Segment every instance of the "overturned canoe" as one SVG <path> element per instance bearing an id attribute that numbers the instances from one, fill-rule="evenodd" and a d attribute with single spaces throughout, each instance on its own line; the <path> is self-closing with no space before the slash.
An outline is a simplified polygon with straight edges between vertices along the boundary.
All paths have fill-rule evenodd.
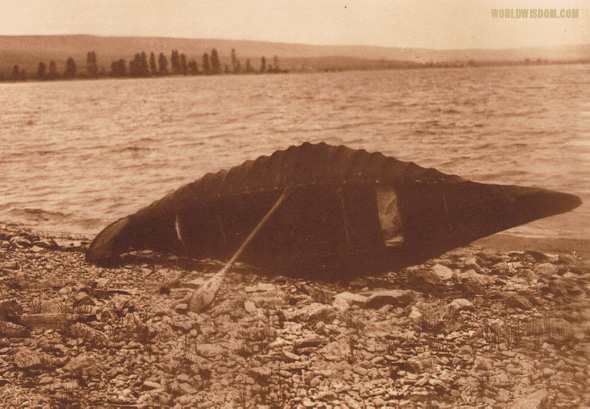
<path id="1" fill-rule="evenodd" d="M 536 188 L 476 183 L 376 153 L 324 144 L 304 144 L 241 164 L 231 169 L 208 174 L 140 210 L 109 225 L 92 242 L 86 256 L 87 261 L 100 262 L 131 250 L 148 249 L 165 252 L 173 252 L 191 257 L 228 259 L 286 189 L 290 191 L 289 196 L 248 247 L 242 258 L 246 262 L 286 273 L 322 276 L 337 274 L 368 274 L 415 264 L 494 233 L 541 218 L 570 211 L 582 203 L 577 196 Z"/>

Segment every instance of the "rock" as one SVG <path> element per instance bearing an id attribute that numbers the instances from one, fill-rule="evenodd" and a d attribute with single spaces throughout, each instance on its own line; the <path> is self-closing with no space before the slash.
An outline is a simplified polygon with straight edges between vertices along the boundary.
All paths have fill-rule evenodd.
<path id="1" fill-rule="evenodd" d="M 298 309 L 293 317 L 294 320 L 301 322 L 305 322 L 313 324 L 319 322 L 330 323 L 337 317 L 337 313 L 332 306 L 327 305 L 319 303 L 313 303 L 302 307 Z"/>
<path id="2" fill-rule="evenodd" d="M 175 306 L 175 310 L 177 313 L 184 314 L 188 311 L 188 304 L 186 303 L 180 303 Z"/>
<path id="3" fill-rule="evenodd" d="M 361 376 L 365 376 L 369 373 L 368 369 L 367 369 L 362 366 L 358 366 L 358 365 L 353 367 L 353 372 Z"/>
<path id="4" fill-rule="evenodd" d="M 505 389 L 501 388 L 500 388 L 497 393 L 496 398 L 497 401 L 503 403 L 508 402 L 510 399 L 510 392 Z"/>
<path id="5" fill-rule="evenodd" d="M 85 353 L 73 358 L 64 366 L 64 370 L 71 372 L 75 372 L 83 370 L 92 367 L 96 366 L 96 360 L 94 356 L 88 353 Z"/>
<path id="6" fill-rule="evenodd" d="M 32 369 L 41 367 L 41 357 L 39 353 L 35 351 L 27 349 L 21 349 L 15 353 L 13 360 L 14 364 L 20 369 Z"/>
<path id="7" fill-rule="evenodd" d="M 520 278 L 524 279 L 528 281 L 532 281 L 536 279 L 536 274 L 530 269 L 523 269 L 519 270 L 516 276 Z"/>
<path id="8" fill-rule="evenodd" d="M 371 308 L 378 309 L 385 305 L 391 305 L 395 307 L 405 307 L 416 300 L 416 293 L 409 290 L 383 290 L 375 292 L 369 296 L 364 306 L 366 308 Z"/>
<path id="9" fill-rule="evenodd" d="M 454 299 L 448 306 L 449 310 L 454 312 L 458 312 L 464 310 L 473 310 L 474 308 L 472 302 L 466 299 Z"/>
<path id="10" fill-rule="evenodd" d="M 418 310 L 417 306 L 413 306 L 411 311 L 409 315 L 408 316 L 409 319 L 415 323 L 419 322 L 422 318 L 423 316 L 419 309 Z"/>
<path id="11" fill-rule="evenodd" d="M 147 380 L 142 383 L 143 387 L 147 389 L 162 389 L 162 386 L 158 383 L 153 381 Z"/>
<path id="12" fill-rule="evenodd" d="M 530 256 L 537 262 L 544 262 L 548 260 L 549 258 L 548 256 L 543 253 L 536 251 L 532 250 L 528 250 L 524 253 Z"/>
<path id="13" fill-rule="evenodd" d="M 45 385 L 53 382 L 54 380 L 53 376 L 45 375 L 40 377 L 39 382 L 40 385 Z"/>
<path id="14" fill-rule="evenodd" d="M 484 274 L 480 274 L 475 271 L 470 269 L 464 272 L 458 274 L 458 278 L 463 281 L 473 282 L 479 286 L 484 286 L 490 284 L 493 280 L 492 278 Z"/>
<path id="15" fill-rule="evenodd" d="M 7 270 L 18 270 L 19 268 L 19 266 L 17 262 L 15 261 L 11 262 L 5 262 L 1 264 L 0 265 L 0 270 L 4 269 Z"/>
<path id="16" fill-rule="evenodd" d="M 431 269 L 409 268 L 408 273 L 409 283 L 412 287 L 414 289 L 421 292 L 426 293 L 437 290 L 441 282 L 441 278 L 435 273 Z"/>
<path id="17" fill-rule="evenodd" d="M 255 286 L 249 286 L 244 288 L 245 293 L 262 292 L 267 292 L 274 291 L 277 287 L 273 284 L 260 282 L 262 283 L 259 283 Z"/>
<path id="18" fill-rule="evenodd" d="M 360 277 L 352 279 L 348 282 L 348 286 L 351 288 L 356 289 L 362 289 L 368 286 L 369 284 L 368 280 L 364 278 Z"/>
<path id="19" fill-rule="evenodd" d="M 34 245 L 42 248 L 49 249 L 55 249 L 59 248 L 59 246 L 53 239 L 50 239 L 46 240 L 38 240 L 33 242 Z"/>
<path id="20" fill-rule="evenodd" d="M 412 357 L 403 363 L 403 368 L 407 371 L 416 374 L 423 374 L 426 370 L 431 368 L 434 366 L 434 362 L 432 358 L 428 357 Z"/>
<path id="21" fill-rule="evenodd" d="M 431 271 L 436 274 L 439 278 L 439 279 L 443 281 L 451 279 L 453 275 L 453 271 L 449 268 L 440 264 L 437 264 L 431 267 Z"/>
<path id="22" fill-rule="evenodd" d="M 73 307 L 76 308 L 84 306 L 90 306 L 95 305 L 94 301 L 84 292 L 78 292 L 75 296 L 75 298 L 73 302 Z"/>
<path id="23" fill-rule="evenodd" d="M 324 358 L 330 361 L 344 361 L 349 358 L 351 353 L 350 344 L 347 339 L 341 339 L 341 340 L 329 343 L 318 351 Z"/>
<path id="24" fill-rule="evenodd" d="M 306 396 L 304 399 L 303 397 L 302 403 L 304 407 L 310 408 L 315 406 L 315 403 L 308 398 Z"/>
<path id="25" fill-rule="evenodd" d="M 479 273 L 483 271 L 481 267 L 478 262 L 476 257 L 470 256 L 472 257 L 466 257 L 463 264 L 465 268 L 472 269 Z"/>
<path id="26" fill-rule="evenodd" d="M 338 294 L 334 297 L 333 307 L 334 307 L 342 311 L 346 310 L 353 305 L 364 305 L 366 302 L 368 297 L 358 294 L 347 292 L 343 292 Z"/>
<path id="27" fill-rule="evenodd" d="M 545 389 L 541 389 L 524 397 L 517 399 L 508 406 L 509 409 L 540 409 L 545 407 L 545 403 L 547 399 L 548 395 L 547 391 Z"/>
<path id="28" fill-rule="evenodd" d="M 167 288 L 168 290 L 179 287 L 181 284 L 182 273 L 178 272 L 169 272 L 166 276 L 165 280 L 161 287 Z"/>
<path id="29" fill-rule="evenodd" d="M 490 277 L 485 275 L 476 273 L 474 270 L 470 270 L 458 274 L 458 278 L 460 281 L 461 290 L 469 295 L 476 295 L 484 293 L 484 286 L 490 283 Z"/>
<path id="30" fill-rule="evenodd" d="M 431 400 L 431 393 L 427 391 L 418 391 L 420 390 L 411 392 L 410 396 L 409 397 L 411 401 L 418 402 L 427 402 Z"/>
<path id="31" fill-rule="evenodd" d="M 553 264 L 549 263 L 542 263 L 544 264 L 540 264 L 535 267 L 535 272 L 539 275 L 547 277 L 549 277 L 558 273 L 559 272 L 559 268 Z"/>
<path id="32" fill-rule="evenodd" d="M 104 345 L 108 340 L 107 336 L 101 332 L 81 322 L 77 322 L 70 326 L 70 331 L 72 336 L 84 339 L 85 341 Z"/>
<path id="33" fill-rule="evenodd" d="M 17 301 L 13 300 L 7 301 L 0 301 L 0 320 L 5 319 L 12 316 L 17 316 L 23 314 L 23 309 Z"/>
<path id="34" fill-rule="evenodd" d="M 296 361 L 300 359 L 299 355 L 297 355 L 286 350 L 282 350 L 281 352 L 285 358 L 289 361 Z"/>
<path id="35" fill-rule="evenodd" d="M 525 296 L 517 294 L 511 294 L 506 300 L 506 306 L 509 307 L 523 309 L 528 309 L 532 308 L 532 304 Z"/>
<path id="36" fill-rule="evenodd" d="M 261 367 L 259 368 L 252 368 L 249 370 L 249 374 L 254 378 L 260 380 L 264 380 L 270 377 L 272 373 L 272 372 L 269 368 Z"/>
<path id="37" fill-rule="evenodd" d="M 177 399 L 177 403 L 178 403 L 183 406 L 186 406 L 191 404 L 192 400 L 192 396 L 190 395 L 182 395 Z"/>
<path id="38" fill-rule="evenodd" d="M 543 288 L 543 292 L 547 292 L 552 294 L 557 297 L 563 297 L 567 295 L 568 293 L 564 280 L 560 279 L 556 279 L 549 282 L 547 286 Z"/>
<path id="39" fill-rule="evenodd" d="M 19 236 L 15 236 L 10 239 L 10 243 L 15 246 L 21 248 L 25 248 L 32 247 L 33 243 L 29 240 L 23 237 Z"/>
<path id="40" fill-rule="evenodd" d="M 202 356 L 208 358 L 214 357 L 222 354 L 226 351 L 225 350 L 224 348 L 218 345 L 212 344 L 201 344 L 197 346 L 198 353 Z"/>
<path id="41" fill-rule="evenodd" d="M 194 395 L 198 393 L 198 390 L 188 383 L 184 382 L 180 382 L 178 386 L 180 391 L 185 395 Z"/>
<path id="42" fill-rule="evenodd" d="M 304 348 L 317 347 L 323 343 L 324 342 L 321 338 L 317 337 L 308 337 L 306 338 L 296 339 L 294 342 L 294 347 L 297 348 Z"/>
<path id="43" fill-rule="evenodd" d="M 0 321 L 0 337 L 13 338 L 26 338 L 30 336 L 30 332 L 27 328 L 17 324 L 11 323 L 13 322 Z"/>
<path id="44" fill-rule="evenodd" d="M 248 300 L 244 302 L 244 309 L 249 313 L 254 313 L 258 310 L 254 302 Z"/>
<path id="45" fill-rule="evenodd" d="M 559 264 L 572 265 L 576 265 L 580 263 L 580 260 L 575 257 L 575 256 L 568 254 L 560 254 L 557 261 Z"/>
<path id="46" fill-rule="evenodd" d="M 194 279 L 183 284 L 183 287 L 195 289 L 197 289 L 199 288 L 207 282 L 207 280 L 203 277 L 198 277 Z"/>

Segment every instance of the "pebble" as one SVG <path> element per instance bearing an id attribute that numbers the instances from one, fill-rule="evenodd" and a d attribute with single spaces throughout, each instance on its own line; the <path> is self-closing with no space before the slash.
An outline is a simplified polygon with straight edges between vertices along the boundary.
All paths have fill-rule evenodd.
<path id="1" fill-rule="evenodd" d="M 510 399 L 510 392 L 505 389 L 501 388 L 500 388 L 496 396 L 496 400 L 499 402 L 504 403 L 509 401 Z"/>
<path id="2" fill-rule="evenodd" d="M 466 299 L 454 299 L 449 305 L 449 309 L 452 311 L 473 310 L 474 306 L 472 302 Z"/>
<path id="3" fill-rule="evenodd" d="M 161 389 L 162 387 L 159 383 L 152 381 L 147 380 L 143 382 L 143 386 L 148 389 Z"/>
<path id="4" fill-rule="evenodd" d="M 446 280 L 450 280 L 453 276 L 453 271 L 449 268 L 445 266 L 438 264 L 435 265 L 431 267 L 431 269 L 439 278 L 439 279 L 444 281 Z"/>
<path id="5" fill-rule="evenodd" d="M 258 310 L 254 302 L 248 300 L 244 302 L 244 309 L 249 313 L 254 313 Z"/>

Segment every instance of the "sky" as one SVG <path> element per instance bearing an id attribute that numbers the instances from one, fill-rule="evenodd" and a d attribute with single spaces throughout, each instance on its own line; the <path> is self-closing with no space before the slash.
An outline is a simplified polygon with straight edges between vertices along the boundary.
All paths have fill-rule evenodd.
<path id="1" fill-rule="evenodd" d="M 440 49 L 491 48 L 495 49 L 574 44 L 590 44 L 590 2 L 586 0 L 0 0 L 0 35 L 90 34 L 108 36 L 151 36 L 248 40 L 327 45 L 367 45 Z M 491 13 L 492 8 L 530 9 L 534 8 L 579 9 L 579 19 L 494 19 Z"/>

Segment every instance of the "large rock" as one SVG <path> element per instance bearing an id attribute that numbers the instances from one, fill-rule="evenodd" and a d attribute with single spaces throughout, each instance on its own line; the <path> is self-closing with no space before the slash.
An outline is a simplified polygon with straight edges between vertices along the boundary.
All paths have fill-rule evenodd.
<path id="1" fill-rule="evenodd" d="M 542 276 L 549 277 L 558 273 L 559 272 L 559 268 L 553 264 L 549 263 L 542 263 L 544 264 L 540 264 L 535 267 L 535 271 L 538 275 Z"/>
<path id="2" fill-rule="evenodd" d="M 11 322 L 0 321 L 0 337 L 13 338 L 25 338 L 30 336 L 30 332 L 27 328 L 20 325 L 15 324 Z"/>
<path id="3" fill-rule="evenodd" d="M 454 299 L 448 306 L 449 310 L 452 312 L 458 312 L 464 310 L 473 310 L 474 306 L 471 301 L 470 301 L 466 299 Z"/>
<path id="4" fill-rule="evenodd" d="M 360 294 L 356 294 L 348 292 L 344 292 L 337 294 L 334 298 L 333 307 L 338 309 L 342 311 L 349 309 L 351 306 L 356 305 L 363 306 L 367 301 L 368 297 Z"/>
<path id="5" fill-rule="evenodd" d="M 440 276 L 430 269 L 411 268 L 413 269 L 408 269 L 408 273 L 409 283 L 414 290 L 425 293 L 436 291 L 438 290 L 441 284 L 441 280 Z"/>
<path id="6" fill-rule="evenodd" d="M 14 356 L 13 361 L 17 368 L 22 369 L 32 369 L 41 367 L 41 354 L 35 351 L 28 349 L 23 349 L 16 352 Z"/>
<path id="7" fill-rule="evenodd" d="M 391 305 L 395 307 L 405 307 L 416 300 L 416 294 L 414 291 L 406 290 L 407 291 L 399 290 L 381 290 L 383 291 L 378 291 L 369 296 L 364 306 L 366 308 L 373 308 L 378 309 L 385 305 Z"/>
<path id="8" fill-rule="evenodd" d="M 506 300 L 506 306 L 515 308 L 524 309 L 528 309 L 532 308 L 532 303 L 525 296 L 517 294 L 511 294 Z"/>
<path id="9" fill-rule="evenodd" d="M 337 311 L 331 306 L 319 303 L 312 303 L 301 308 L 295 311 L 294 315 L 290 318 L 296 321 L 303 322 L 312 323 L 323 322 L 327 324 L 332 322 L 337 316 Z"/>
<path id="10" fill-rule="evenodd" d="M 17 316 L 23 314 L 23 308 L 19 305 L 17 301 L 13 300 L 9 300 L 7 301 L 0 301 L 0 320 L 6 319 L 11 316 Z"/>

